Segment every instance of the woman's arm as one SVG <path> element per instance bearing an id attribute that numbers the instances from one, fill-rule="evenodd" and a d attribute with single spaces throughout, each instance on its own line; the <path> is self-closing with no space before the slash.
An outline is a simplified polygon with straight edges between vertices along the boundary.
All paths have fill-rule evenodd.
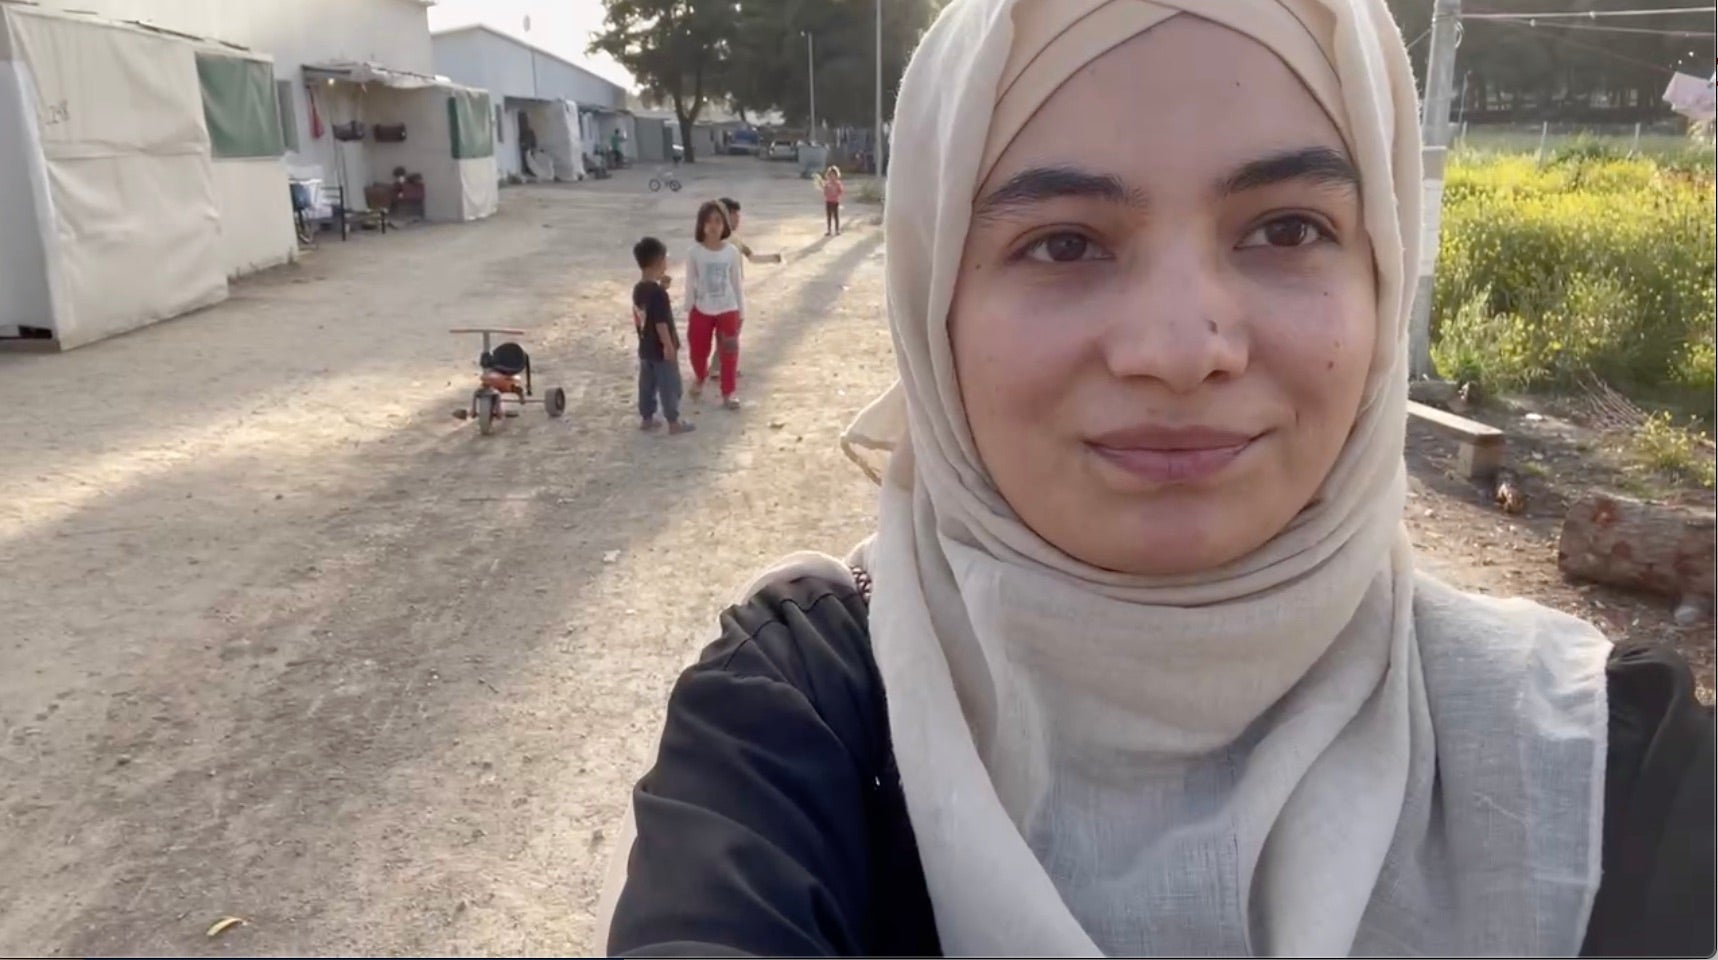
<path id="1" fill-rule="evenodd" d="M 856 955 L 867 952 L 874 878 L 867 815 L 870 710 L 862 672 L 853 667 L 852 638 L 864 630 L 843 596 L 830 589 L 811 591 L 801 586 L 796 592 L 770 591 L 723 616 L 723 635 L 678 682 L 671 696 L 657 761 L 633 794 L 636 837 L 606 943 L 610 955 L 645 956 L 783 955 L 800 956 Z"/>

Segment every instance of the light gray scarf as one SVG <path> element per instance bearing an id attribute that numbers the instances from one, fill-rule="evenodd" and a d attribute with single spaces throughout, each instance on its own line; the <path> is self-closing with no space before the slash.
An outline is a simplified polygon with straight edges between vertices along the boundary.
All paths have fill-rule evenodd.
<path id="1" fill-rule="evenodd" d="M 1414 85 L 1400 36 L 1382 0 L 954 0 L 925 39 L 902 82 L 885 219 L 889 311 L 902 379 L 850 428 L 850 452 L 886 451 L 878 535 L 859 555 L 875 581 L 871 634 L 887 692 L 895 749 L 944 947 L 953 954 L 1131 955 L 1572 954 L 1578 951 L 1597 884 L 1606 721 L 1604 637 L 1585 624 L 1528 603 L 1498 603 L 1460 594 L 1418 575 L 1403 526 L 1407 320 L 1419 243 L 1421 182 Z M 1362 174 L 1364 219 L 1376 254 L 1379 292 L 1377 350 L 1359 420 L 1315 503 L 1265 547 L 1228 568 L 1168 582 L 1098 571 L 1062 553 L 1022 524 L 991 485 L 966 426 L 946 324 L 975 192 L 998 155 L 1061 82 L 1105 51 L 1175 15 L 1199 15 L 1247 35 L 1278 54 L 1337 123 Z"/>

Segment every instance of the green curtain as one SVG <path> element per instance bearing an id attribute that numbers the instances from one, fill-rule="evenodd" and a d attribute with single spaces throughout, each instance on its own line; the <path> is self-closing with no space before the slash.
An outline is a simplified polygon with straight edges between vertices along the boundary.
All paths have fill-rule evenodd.
<path id="1" fill-rule="evenodd" d="M 456 159 L 474 159 L 492 156 L 494 152 L 493 116 L 489 94 L 483 91 L 457 90 L 448 97 L 448 111 L 451 130 L 452 156 Z"/>
<path id="2" fill-rule="evenodd" d="M 272 66 L 265 62 L 208 53 L 197 53 L 196 59 L 206 123 L 209 132 L 213 158 L 279 157 L 285 152 Z"/>

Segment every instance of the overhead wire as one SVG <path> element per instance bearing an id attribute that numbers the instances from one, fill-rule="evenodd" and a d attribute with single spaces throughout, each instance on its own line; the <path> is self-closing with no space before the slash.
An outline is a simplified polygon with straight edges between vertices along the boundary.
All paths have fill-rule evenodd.
<path id="1" fill-rule="evenodd" d="M 1649 28 L 1617 27 L 1557 22 L 1545 23 L 1525 22 L 1528 27 L 1573 31 L 1692 38 L 1718 38 L 1718 32 L 1691 30 L 1673 30 Z M 1517 21 L 1490 21 L 1492 22 L 1517 23 Z"/>
<path id="2" fill-rule="evenodd" d="M 1666 75 L 1675 75 L 1677 71 L 1662 64 L 1618 53 L 1600 45 L 1580 41 L 1567 37 L 1561 37 L 1561 42 L 1614 60 L 1648 68 Z M 1504 20 L 1494 22 L 1509 27 L 1531 32 L 1537 28 L 1527 24 Z"/>
<path id="3" fill-rule="evenodd" d="M 1655 16 L 1704 13 L 1709 14 L 1718 14 L 1718 6 L 1688 7 L 1620 10 L 1556 11 L 1534 13 L 1474 11 L 1461 13 L 1461 18 L 1467 20 L 1523 21 L 1527 20 L 1580 19 L 1597 19 L 1601 18 Z"/>

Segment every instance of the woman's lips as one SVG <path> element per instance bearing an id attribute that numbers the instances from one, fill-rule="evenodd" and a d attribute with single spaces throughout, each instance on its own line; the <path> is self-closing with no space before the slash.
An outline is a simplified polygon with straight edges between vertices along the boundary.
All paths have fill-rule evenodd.
<path id="1" fill-rule="evenodd" d="M 1221 430 L 1140 428 L 1105 434 L 1088 442 L 1088 447 L 1102 459 L 1147 482 L 1163 484 L 1196 482 L 1217 475 L 1244 453 L 1259 437 L 1251 435 Z"/>

